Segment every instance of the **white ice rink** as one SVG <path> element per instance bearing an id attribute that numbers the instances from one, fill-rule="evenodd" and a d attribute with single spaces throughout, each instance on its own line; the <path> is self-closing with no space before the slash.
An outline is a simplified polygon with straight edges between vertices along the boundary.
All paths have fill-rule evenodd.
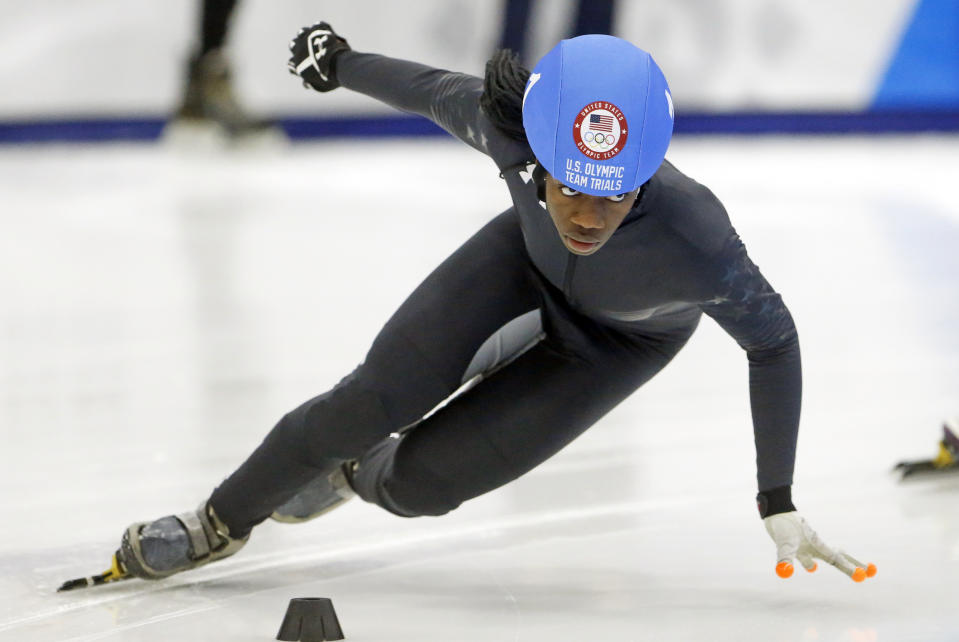
<path id="1" fill-rule="evenodd" d="M 353 368 L 388 315 L 432 267 L 509 201 L 489 160 L 453 141 L 276 144 L 264 149 L 194 150 L 148 145 L 5 147 L 0 157 L 0 641 L 264 641 L 273 640 L 291 597 L 330 597 L 350 642 L 700 642 L 942 642 L 959 640 L 959 477 L 900 485 L 889 472 L 896 460 L 934 455 L 942 418 L 959 412 L 959 137 L 817 138 L 676 139 L 668 156 L 680 169 L 709 186 L 724 202 L 752 257 L 790 306 L 800 331 L 806 387 L 794 495 L 798 508 L 825 540 L 879 566 L 878 577 L 858 585 L 830 567 L 780 580 L 774 573 L 775 549 L 754 509 L 755 471 L 744 352 L 708 318 L 674 364 L 559 455 L 516 483 L 473 501 L 447 517 L 403 520 L 356 500 L 318 521 L 296 526 L 265 523 L 240 555 L 154 584 L 137 580 L 59 595 L 54 590 L 66 579 L 103 571 L 127 523 L 191 509 L 240 463 L 284 412 L 331 385 Z"/>

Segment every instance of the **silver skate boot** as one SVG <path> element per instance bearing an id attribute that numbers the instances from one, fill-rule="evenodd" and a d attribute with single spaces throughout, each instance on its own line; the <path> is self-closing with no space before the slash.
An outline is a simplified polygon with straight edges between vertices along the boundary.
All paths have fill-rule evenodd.
<path id="1" fill-rule="evenodd" d="M 351 485 L 350 479 L 356 467 L 356 461 L 347 461 L 335 468 L 331 473 L 317 477 L 303 488 L 292 498 L 273 512 L 271 518 L 276 521 L 286 523 L 298 523 L 308 521 L 328 512 L 344 503 L 355 495 Z"/>
<path id="2" fill-rule="evenodd" d="M 116 558 L 120 566 L 127 574 L 144 579 L 159 579 L 230 556 L 242 548 L 249 538 L 249 534 L 240 539 L 231 537 L 228 528 L 216 515 L 209 503 L 204 502 L 198 509 L 177 515 L 166 516 L 151 522 L 141 522 L 131 525 L 124 534 Z"/>

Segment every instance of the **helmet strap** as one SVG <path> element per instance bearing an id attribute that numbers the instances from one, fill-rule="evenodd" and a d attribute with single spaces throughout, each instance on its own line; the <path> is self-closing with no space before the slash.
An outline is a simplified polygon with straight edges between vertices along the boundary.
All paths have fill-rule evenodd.
<path id="1" fill-rule="evenodd" d="M 546 201 L 546 170 L 538 162 L 532 172 L 532 179 L 537 191 L 537 199 L 545 203 Z"/>

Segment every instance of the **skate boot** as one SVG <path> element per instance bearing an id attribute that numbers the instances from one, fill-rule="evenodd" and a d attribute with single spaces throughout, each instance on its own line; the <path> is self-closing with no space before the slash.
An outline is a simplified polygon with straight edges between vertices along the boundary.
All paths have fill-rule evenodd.
<path id="1" fill-rule="evenodd" d="M 222 50 L 216 49 L 192 59 L 189 64 L 188 80 L 183 102 L 176 114 L 176 119 L 180 124 L 189 123 L 195 124 L 210 123 L 219 125 L 232 137 L 263 132 L 271 128 L 271 124 L 265 121 L 252 118 L 241 107 L 235 96 L 228 61 Z"/>
<path id="2" fill-rule="evenodd" d="M 298 523 L 313 519 L 339 506 L 355 495 L 351 485 L 351 478 L 356 466 L 356 461 L 347 461 L 335 468 L 331 473 L 319 476 L 304 487 L 292 498 L 273 512 L 271 518 L 276 521 L 286 523 Z"/>
<path id="3" fill-rule="evenodd" d="M 959 473 L 959 419 L 951 421 L 947 420 L 943 426 L 943 437 L 939 443 L 939 451 L 933 459 L 899 462 L 894 469 L 901 473 L 901 479 L 953 473 Z"/>
<path id="4" fill-rule="evenodd" d="M 245 545 L 249 534 L 241 538 L 231 538 L 228 528 L 216 515 L 209 503 L 205 502 L 198 509 L 175 516 L 166 516 L 151 522 L 142 522 L 131 525 L 124 534 L 115 559 L 127 574 L 144 579 L 160 579 L 182 571 L 198 567 L 233 554 Z"/>

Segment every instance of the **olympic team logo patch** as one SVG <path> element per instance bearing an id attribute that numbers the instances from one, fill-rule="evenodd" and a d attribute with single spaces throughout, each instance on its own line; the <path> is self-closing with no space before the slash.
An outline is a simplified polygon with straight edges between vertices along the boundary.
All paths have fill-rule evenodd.
<path id="1" fill-rule="evenodd" d="M 606 160 L 617 155 L 624 148 L 628 135 L 628 128 L 626 119 L 621 110 L 613 104 L 603 101 L 595 101 L 585 106 L 576 117 L 573 127 L 573 137 L 578 149 L 590 159 L 599 160 Z"/>

